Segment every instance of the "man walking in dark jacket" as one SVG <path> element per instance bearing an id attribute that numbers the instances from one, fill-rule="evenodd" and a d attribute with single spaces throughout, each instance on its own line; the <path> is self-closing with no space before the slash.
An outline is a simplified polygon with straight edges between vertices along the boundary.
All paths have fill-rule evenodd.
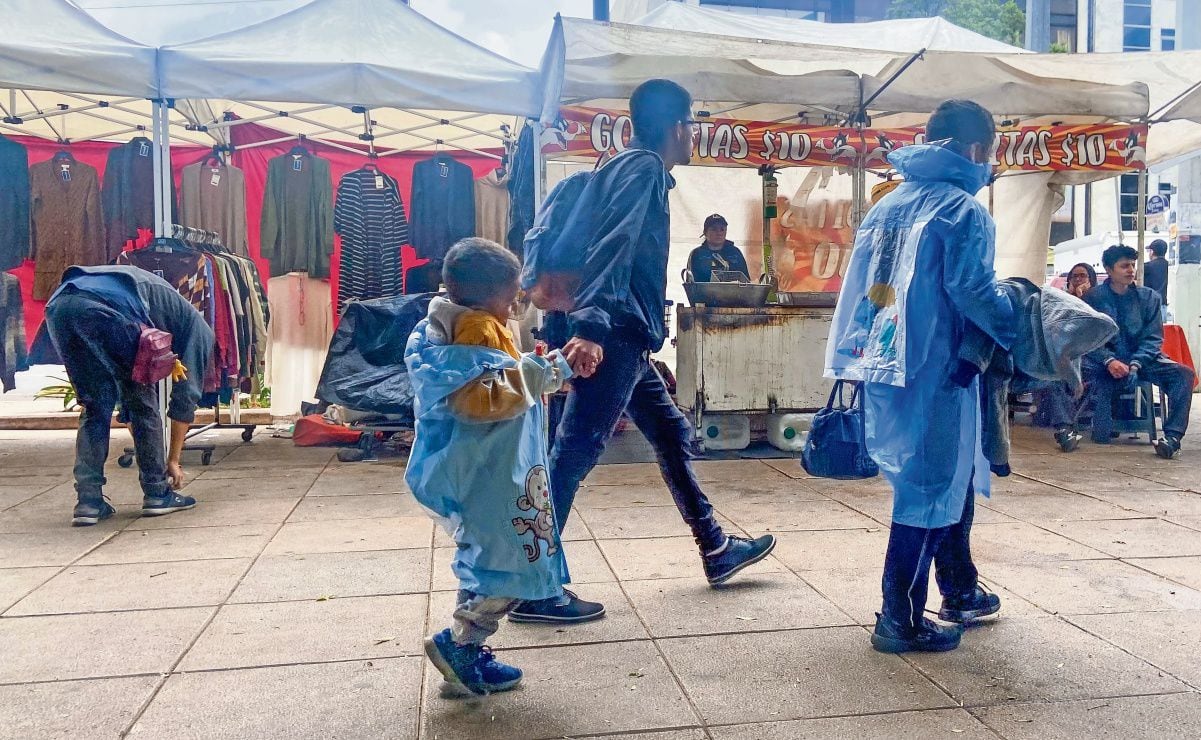
<path id="1" fill-rule="evenodd" d="M 1105 250 L 1102 257 L 1109 279 L 1086 294 L 1084 300 L 1095 309 L 1113 318 L 1120 332 L 1103 347 L 1086 356 L 1083 366 L 1085 378 L 1090 381 L 1094 407 L 1092 436 L 1095 443 L 1109 445 L 1113 426 L 1112 400 L 1115 393 L 1144 381 L 1156 384 L 1167 398 L 1167 417 L 1164 423 L 1164 437 L 1155 442 L 1156 453 L 1167 460 L 1178 454 L 1188 425 L 1194 376 L 1192 369 L 1174 362 L 1164 355 L 1160 296 L 1151 288 L 1134 285 L 1137 251 L 1130 247 L 1115 245 Z"/>
<path id="2" fill-rule="evenodd" d="M 752 540 L 724 534 L 691 468 L 694 430 L 669 396 L 664 381 L 650 362 L 650 354 L 661 349 L 666 335 L 664 311 L 670 238 L 668 190 L 675 184 L 669 169 L 690 162 L 696 127 L 691 118 L 691 96 L 682 86 L 666 80 L 651 80 L 637 87 L 630 100 L 634 136 L 629 149 L 600 171 L 590 235 L 580 284 L 571 314 L 554 316 L 549 323 L 561 327 L 564 353 L 576 373 L 550 458 L 551 489 L 560 530 L 568 518 L 580 483 L 596 464 L 622 413 L 627 411 L 654 448 L 663 477 L 700 549 L 704 570 L 711 586 L 722 584 L 742 569 L 765 558 L 776 544 L 771 535 Z M 580 600 L 569 592 L 564 599 L 522 603 L 509 614 L 512 621 L 562 623 L 587 621 L 604 615 L 604 606 Z"/>
<path id="3" fill-rule="evenodd" d="M 1162 306 L 1166 307 L 1168 303 L 1168 279 L 1169 265 L 1166 259 L 1167 245 L 1164 240 L 1156 239 L 1150 243 L 1148 247 L 1151 257 L 1144 266 L 1143 286 L 1158 293 L 1161 299 Z"/>

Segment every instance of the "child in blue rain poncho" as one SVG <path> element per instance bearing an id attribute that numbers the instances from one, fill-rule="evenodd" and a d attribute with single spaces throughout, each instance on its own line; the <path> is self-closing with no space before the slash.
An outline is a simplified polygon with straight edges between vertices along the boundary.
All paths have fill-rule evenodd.
<path id="1" fill-rule="evenodd" d="M 426 653 L 451 686 L 482 694 L 511 689 L 521 680 L 521 670 L 496 661 L 484 641 L 497 631 L 499 622 L 519 601 L 561 597 L 567 574 L 549 488 L 543 395 L 557 390 L 572 371 L 557 351 L 546 358 L 519 353 L 504 323 L 518 290 L 519 262 L 510 252 L 490 241 L 472 238 L 459 242 L 447 254 L 442 272 L 450 300 L 438 296 L 429 304 L 428 317 L 417 325 L 406 347 L 405 360 L 415 390 L 416 436 L 405 478 L 418 500 L 444 524 L 458 545 L 452 567 L 461 584 L 451 626 L 426 640 Z"/>

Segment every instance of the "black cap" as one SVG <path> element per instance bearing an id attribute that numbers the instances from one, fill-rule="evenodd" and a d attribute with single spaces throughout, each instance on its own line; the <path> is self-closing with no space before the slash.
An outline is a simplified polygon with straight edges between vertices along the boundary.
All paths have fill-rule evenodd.
<path id="1" fill-rule="evenodd" d="M 703 228 L 707 231 L 711 227 L 719 225 L 728 227 L 728 223 L 722 215 L 714 213 L 705 219 Z"/>
<path id="2" fill-rule="evenodd" d="M 1167 243 L 1161 239 L 1156 239 L 1149 244 L 1147 248 L 1154 254 L 1158 256 L 1162 256 L 1166 255 L 1168 247 Z"/>

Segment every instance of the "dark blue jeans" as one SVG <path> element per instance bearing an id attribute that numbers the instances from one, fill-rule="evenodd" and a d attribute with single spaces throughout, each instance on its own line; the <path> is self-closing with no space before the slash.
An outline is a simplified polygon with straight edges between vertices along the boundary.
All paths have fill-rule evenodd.
<path id="1" fill-rule="evenodd" d="M 1050 426 L 1056 430 L 1070 427 L 1074 427 L 1079 405 L 1072 395 L 1066 383 L 1057 382 L 1036 392 L 1036 401 Z"/>
<path id="2" fill-rule="evenodd" d="M 628 411 L 636 425 L 654 448 L 662 475 L 684 520 L 689 526 L 703 553 L 722 547 L 726 537 L 714 518 L 711 506 L 699 485 L 689 461 L 693 458 L 694 433 L 691 425 L 669 396 L 665 383 L 651 363 L 644 342 L 614 331 L 604 343 L 604 357 L 595 375 L 586 379 L 574 379 L 559 423 L 550 459 L 551 486 L 556 515 L 562 532 L 581 482 L 596 465 L 623 411 Z"/>
<path id="3" fill-rule="evenodd" d="M 974 517 L 974 491 L 970 486 L 959 523 L 945 527 L 928 529 L 892 523 L 882 579 L 883 599 L 882 615 L 902 624 L 915 627 L 920 624 L 926 604 L 930 569 L 934 564 L 939 590 L 945 598 L 970 594 L 976 588 L 978 576 L 970 551 L 970 532 Z"/>
<path id="4" fill-rule="evenodd" d="M 1163 395 L 1167 397 L 1167 416 L 1163 425 L 1165 434 L 1179 438 L 1183 437 L 1188 428 L 1194 375 L 1191 368 L 1170 361 L 1166 362 L 1154 362 L 1138 371 L 1137 378 L 1117 380 L 1110 375 L 1107 369 L 1096 363 L 1085 363 L 1085 376 L 1090 382 L 1090 391 L 1094 404 L 1092 434 L 1094 440 L 1106 443 L 1110 441 L 1113 424 L 1113 395 L 1130 388 L 1132 383 L 1149 382 L 1159 387 Z"/>
<path id="5" fill-rule="evenodd" d="M 130 419 L 143 493 L 149 497 L 161 497 L 171 489 L 167 479 L 163 431 L 156 386 L 137 384 L 131 379 L 140 331 L 139 325 L 107 305 L 83 293 L 66 293 L 58 296 L 46 309 L 47 328 L 59 352 L 83 410 L 78 428 L 74 474 L 79 501 L 99 501 L 105 484 L 104 467 L 109 453 L 110 429 L 113 412 L 119 401 Z"/>

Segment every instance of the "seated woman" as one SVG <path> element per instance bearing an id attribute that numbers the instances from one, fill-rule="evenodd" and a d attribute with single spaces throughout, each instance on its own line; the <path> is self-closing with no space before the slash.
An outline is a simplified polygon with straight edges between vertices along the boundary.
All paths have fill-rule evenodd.
<path id="1" fill-rule="evenodd" d="M 1040 411 L 1039 415 L 1044 416 L 1055 430 L 1055 439 L 1061 450 L 1071 452 L 1077 448 L 1082 436 L 1076 431 L 1075 424 L 1079 405 L 1066 384 L 1057 383 L 1035 393 L 1035 402 Z M 1082 299 L 1098 282 L 1097 275 L 1093 267 L 1086 263 L 1078 263 L 1068 272 L 1065 290 L 1072 295 Z"/>
<path id="2" fill-rule="evenodd" d="M 726 239 L 728 225 L 726 219 L 719 214 L 713 214 L 706 218 L 704 225 L 704 243 L 693 250 L 689 258 L 689 268 L 695 282 L 711 282 L 713 278 L 712 273 L 716 271 L 728 271 L 739 272 L 749 278 L 749 271 L 744 256 L 734 243 Z"/>

